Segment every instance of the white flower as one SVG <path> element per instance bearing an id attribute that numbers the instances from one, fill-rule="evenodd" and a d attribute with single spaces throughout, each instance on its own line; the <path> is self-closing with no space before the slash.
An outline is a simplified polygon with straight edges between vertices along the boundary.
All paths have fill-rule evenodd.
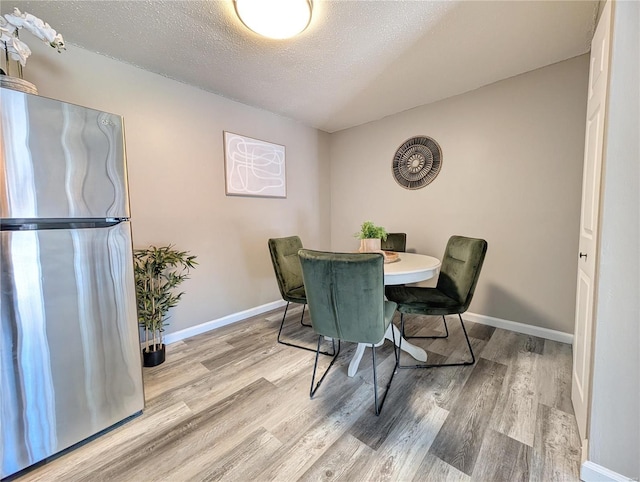
<path id="1" fill-rule="evenodd" d="M 26 65 L 26 60 L 32 53 L 29 47 L 17 37 L 9 37 L 8 41 L 3 40 L 7 51 L 12 59 L 20 62 L 23 67 Z"/>
<path id="2" fill-rule="evenodd" d="M 18 28 L 24 28 L 41 40 L 59 50 L 64 48 L 64 42 L 62 36 L 55 31 L 49 24 L 34 16 L 26 12 L 22 14 L 18 8 L 14 8 L 14 13 L 5 15 L 6 20 Z"/>
<path id="3" fill-rule="evenodd" d="M 7 37 L 14 36 L 17 29 L 14 25 L 10 24 L 5 18 L 0 16 L 0 41 L 3 42 L 8 40 Z"/>
<path id="4" fill-rule="evenodd" d="M 18 8 L 14 8 L 14 14 L 5 14 L 4 18 L 0 17 L 0 45 L 6 50 L 13 60 L 17 60 L 24 66 L 31 52 L 28 46 L 17 37 L 17 31 L 23 28 L 44 42 L 48 44 L 59 52 L 65 48 L 62 35 L 56 32 L 49 24 L 34 16 L 28 13 L 22 13 Z"/>
<path id="5" fill-rule="evenodd" d="M 66 49 L 62 35 L 58 33 L 50 43 L 50 46 L 57 49 L 58 52 L 61 52 L 61 50 L 66 50 Z"/>

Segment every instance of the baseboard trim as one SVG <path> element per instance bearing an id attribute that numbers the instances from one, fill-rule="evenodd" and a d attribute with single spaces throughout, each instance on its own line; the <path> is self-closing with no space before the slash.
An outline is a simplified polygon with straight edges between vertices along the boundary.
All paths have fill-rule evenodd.
<path id="1" fill-rule="evenodd" d="M 509 330 L 516 332 L 539 337 L 568 344 L 573 344 L 573 334 L 566 333 L 555 330 L 545 328 L 503 319 L 467 312 L 463 314 L 463 318 L 473 322 Z"/>
<path id="2" fill-rule="evenodd" d="M 165 344 L 173 343 L 218 328 L 259 315 L 266 312 L 277 309 L 284 306 L 287 302 L 279 300 L 246 310 L 232 314 L 175 332 L 169 333 L 164 336 L 164 340 Z M 573 335 L 558 331 L 526 324 L 487 316 L 468 312 L 466 312 L 463 317 L 468 320 L 473 322 L 513 331 L 564 343 L 572 344 L 573 340 Z"/>
<path id="3" fill-rule="evenodd" d="M 580 479 L 585 482 L 626 482 L 638 479 L 632 479 L 617 473 L 613 471 L 590 461 L 585 461 L 581 466 Z"/>
<path id="4" fill-rule="evenodd" d="M 253 308 L 225 316 L 221 318 L 202 323 L 198 325 L 164 335 L 164 340 L 165 344 L 173 343 L 197 335 L 240 321 L 250 318 L 272 310 L 278 309 L 286 304 L 282 299 L 274 302 L 269 303 Z"/>

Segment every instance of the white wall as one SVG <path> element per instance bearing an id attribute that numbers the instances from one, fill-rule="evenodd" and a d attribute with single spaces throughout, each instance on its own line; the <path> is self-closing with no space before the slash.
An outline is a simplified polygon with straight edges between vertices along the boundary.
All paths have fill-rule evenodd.
<path id="1" fill-rule="evenodd" d="M 577 240 L 588 69 L 588 57 L 582 56 L 451 98 L 345 131 L 329 135 L 259 109 L 252 108 L 72 46 L 62 54 L 33 41 L 33 55 L 24 74 L 44 95 L 120 114 L 125 116 L 135 246 L 172 243 L 198 255 L 199 266 L 184 286 L 186 295 L 171 316 L 169 333 L 279 299 L 266 248 L 267 237 L 299 234 L 307 247 L 352 250 L 358 245 L 352 235 L 367 218 L 394 230 L 407 231 L 409 249 L 440 256 L 450 234 L 485 237 L 489 242 L 489 252 L 471 312 L 573 333 Z M 285 200 L 226 197 L 224 193 L 222 131 L 227 130 L 286 145 L 288 196 Z M 407 191 L 398 186 L 391 176 L 391 160 L 398 145 L 413 135 L 428 135 L 439 141 L 444 154 L 442 171 L 435 182 L 420 191 Z"/>
<path id="2" fill-rule="evenodd" d="M 199 266 L 192 272 L 192 277 L 181 286 L 186 293 L 181 302 L 171 313 L 169 333 L 280 299 L 267 248 L 267 238 L 297 234 L 311 247 L 329 248 L 328 135 L 286 118 L 238 103 L 82 49 L 71 45 L 62 54 L 34 40 L 29 44 L 34 52 L 25 69 L 25 78 L 37 85 L 41 95 L 124 115 L 130 188 L 134 247 L 174 243 L 177 248 L 197 254 Z M 287 199 L 272 199 L 225 196 L 223 156 L 223 130 L 286 145 Z"/>
<path id="3" fill-rule="evenodd" d="M 597 311 L 596 315 L 592 397 L 589 438 L 589 460 L 622 475 L 637 480 L 640 476 L 640 270 L 640 94 L 640 4 L 636 2 L 616 2 L 613 7 L 613 29 L 611 59 L 609 102 L 605 146 Z"/>
<path id="4" fill-rule="evenodd" d="M 470 312 L 533 325 L 573 334 L 575 298 L 578 230 L 588 73 L 588 56 L 581 56 L 484 87 L 474 91 L 333 134 L 331 138 L 331 195 L 332 247 L 339 250 L 353 250 L 358 245 L 352 235 L 364 220 L 371 220 L 391 231 L 403 231 L 408 233 L 408 248 L 440 258 L 450 235 L 456 234 L 485 238 L 488 242 L 488 253 Z M 391 166 L 395 151 L 406 139 L 419 135 L 430 136 L 440 144 L 443 152 L 443 163 L 440 175 L 429 185 L 417 191 L 403 190 L 392 177 Z"/>

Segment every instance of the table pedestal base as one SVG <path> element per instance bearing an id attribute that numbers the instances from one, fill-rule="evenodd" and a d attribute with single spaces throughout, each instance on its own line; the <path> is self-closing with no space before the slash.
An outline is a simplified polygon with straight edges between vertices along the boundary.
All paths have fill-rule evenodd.
<path id="1" fill-rule="evenodd" d="M 406 339 L 402 339 L 401 348 L 415 359 L 422 362 L 426 362 L 427 358 L 426 351 L 416 346 L 409 343 Z M 360 362 L 363 356 L 365 349 L 369 344 L 359 343 L 357 347 L 354 355 L 348 367 L 348 376 L 352 377 L 356 374 Z M 400 332 L 395 325 L 390 324 L 384 338 L 374 346 L 381 346 L 386 339 L 393 341 L 394 337 L 391 330 L 393 330 L 395 334 L 396 346 L 400 346 L 401 335 Z"/>

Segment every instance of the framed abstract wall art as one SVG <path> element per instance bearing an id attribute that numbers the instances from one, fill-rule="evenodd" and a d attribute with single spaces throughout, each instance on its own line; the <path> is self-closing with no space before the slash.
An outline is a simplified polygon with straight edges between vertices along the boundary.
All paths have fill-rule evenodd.
<path id="1" fill-rule="evenodd" d="M 226 195 L 237 196 L 271 197 L 286 198 L 285 146 L 279 145 L 225 131 L 224 132 L 225 183 L 226 189 Z"/>

